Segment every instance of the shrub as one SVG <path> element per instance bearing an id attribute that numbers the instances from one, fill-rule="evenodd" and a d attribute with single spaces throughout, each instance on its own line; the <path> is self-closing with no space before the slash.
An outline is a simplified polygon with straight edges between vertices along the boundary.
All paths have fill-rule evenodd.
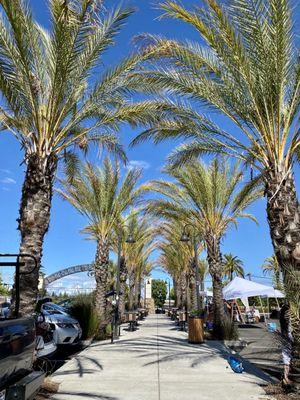
<path id="1" fill-rule="evenodd" d="M 222 331 L 223 336 L 223 340 L 237 340 L 238 338 L 238 332 L 237 327 L 231 319 L 232 318 L 226 317 L 222 322 L 222 327 L 223 333 Z"/>
<path id="2" fill-rule="evenodd" d="M 93 297 L 91 294 L 81 294 L 76 296 L 71 305 L 69 309 L 70 315 L 77 319 L 82 329 L 82 340 L 93 338 L 96 334 L 98 330 L 99 324 L 98 317 L 94 306 Z"/>

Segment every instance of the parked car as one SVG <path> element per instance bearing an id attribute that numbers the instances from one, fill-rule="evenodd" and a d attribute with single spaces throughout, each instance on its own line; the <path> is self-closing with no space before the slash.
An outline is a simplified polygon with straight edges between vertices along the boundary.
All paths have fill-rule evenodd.
<path id="1" fill-rule="evenodd" d="M 48 357 L 54 353 L 57 349 L 57 345 L 53 337 L 53 331 L 49 323 L 45 322 L 45 317 L 40 314 L 36 316 L 36 356 L 38 359 Z"/>
<path id="2" fill-rule="evenodd" d="M 82 334 L 82 331 L 80 325 L 76 319 L 72 317 L 68 314 L 66 309 L 54 303 L 50 302 L 46 302 L 41 304 L 40 313 L 44 316 L 45 320 L 50 326 L 53 332 L 53 338 L 56 344 L 58 345 L 75 344 L 79 342 Z"/>
<path id="3" fill-rule="evenodd" d="M 33 371 L 33 364 L 36 351 L 36 323 L 34 316 L 22 317 L 19 314 L 19 286 L 20 276 L 25 273 L 20 271 L 20 267 L 25 263 L 19 259 L 20 255 L 16 254 L 0 254 L 0 258 L 16 258 L 16 262 L 8 261 L 0 261 L 0 267 L 15 267 L 15 294 L 16 298 L 13 313 L 10 312 L 10 305 L 8 302 L 1 307 L 0 320 L 0 399 L 32 399 L 40 388 L 43 382 L 45 374 L 42 371 Z M 30 258 L 34 260 L 35 266 L 31 273 L 37 266 L 37 261 L 33 256 L 26 254 L 22 254 L 22 258 Z"/>
<path id="4" fill-rule="evenodd" d="M 6 301 L 6 302 L 1 303 L 0 306 L 0 317 L 8 318 L 10 315 L 10 313 L 11 303 Z"/>

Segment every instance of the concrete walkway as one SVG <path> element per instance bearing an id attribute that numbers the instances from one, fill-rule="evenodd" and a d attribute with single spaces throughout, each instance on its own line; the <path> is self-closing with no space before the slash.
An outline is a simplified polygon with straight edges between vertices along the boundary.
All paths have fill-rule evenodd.
<path id="1" fill-rule="evenodd" d="M 230 368 L 226 360 L 227 355 L 222 346 L 219 342 L 207 342 L 201 345 L 192 345 L 187 343 L 187 333 L 178 331 L 173 323 L 166 317 L 162 315 L 150 316 L 140 324 L 138 331 L 132 332 L 123 331 L 120 340 L 114 344 L 106 342 L 97 343 L 92 345 L 62 367 L 53 376 L 53 380 L 60 383 L 59 390 L 51 399 L 55 400 L 84 399 L 127 400 L 235 400 L 255 400 L 266 399 L 263 388 L 259 385 L 265 384 L 263 376 L 254 369 L 242 374 L 235 374 Z"/>

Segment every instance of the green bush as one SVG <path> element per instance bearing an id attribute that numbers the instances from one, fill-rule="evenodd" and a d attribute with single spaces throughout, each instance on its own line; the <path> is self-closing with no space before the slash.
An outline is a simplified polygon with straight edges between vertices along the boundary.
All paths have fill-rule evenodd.
<path id="1" fill-rule="evenodd" d="M 103 329 L 99 329 L 95 335 L 95 339 L 96 341 L 100 341 L 105 340 L 111 337 L 112 332 L 111 323 L 108 323 Z"/>
<path id="2" fill-rule="evenodd" d="M 222 322 L 222 330 L 223 340 L 237 340 L 238 338 L 238 332 L 237 327 L 231 319 L 232 318 L 226 317 Z"/>
<path id="3" fill-rule="evenodd" d="M 98 317 L 94 306 L 93 297 L 91 294 L 81 294 L 76 296 L 71 305 L 69 309 L 70 315 L 77 319 L 82 329 L 82 339 L 84 340 L 92 338 L 96 335 L 98 330 L 99 324 Z"/>
<path id="4" fill-rule="evenodd" d="M 196 310 L 192 310 L 189 312 L 189 316 L 192 317 L 204 317 L 204 313 L 205 312 Z"/>

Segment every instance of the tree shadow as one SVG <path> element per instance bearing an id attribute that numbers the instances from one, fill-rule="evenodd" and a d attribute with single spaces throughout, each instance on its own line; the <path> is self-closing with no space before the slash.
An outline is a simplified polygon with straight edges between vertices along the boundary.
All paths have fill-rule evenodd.
<path id="1" fill-rule="evenodd" d="M 80 378 L 87 374 L 93 374 L 103 370 L 103 367 L 99 360 L 93 357 L 85 355 L 86 354 L 79 354 L 73 358 L 74 362 L 76 362 L 77 369 L 76 366 L 74 369 L 65 371 L 58 371 L 54 374 L 58 376 L 77 374 Z M 87 364 L 92 364 L 94 368 L 87 368 Z"/>
<path id="2" fill-rule="evenodd" d="M 97 393 L 86 392 L 68 391 L 60 391 L 56 394 L 58 395 L 53 395 L 51 398 L 51 400 L 60 400 L 60 396 L 63 395 L 69 396 L 67 397 L 69 398 L 78 397 L 90 399 L 103 400 L 118 400 L 118 398 L 105 395 Z"/>

